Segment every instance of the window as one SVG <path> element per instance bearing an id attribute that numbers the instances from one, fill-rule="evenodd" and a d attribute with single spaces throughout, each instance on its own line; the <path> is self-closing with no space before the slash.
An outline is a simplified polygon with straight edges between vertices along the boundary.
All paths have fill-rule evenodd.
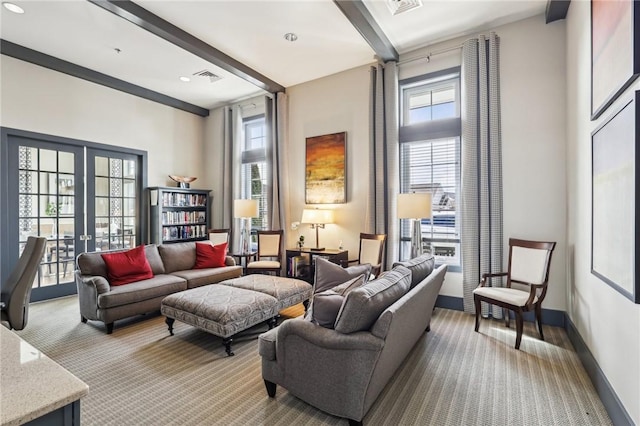
<path id="1" fill-rule="evenodd" d="M 460 137 L 461 133 L 460 112 L 460 92 L 459 69 L 451 69 L 403 81 L 400 86 L 401 96 L 400 157 L 400 193 L 419 192 L 430 192 L 432 196 L 432 219 L 422 219 L 422 230 L 423 242 L 431 245 L 438 264 L 447 263 L 451 268 L 460 267 L 460 222 L 457 202 L 460 198 Z M 410 222 L 404 219 L 401 224 L 400 258 L 407 258 L 410 250 Z"/>
<path id="2" fill-rule="evenodd" d="M 267 144 L 266 133 L 265 118 L 262 114 L 261 116 L 246 118 L 243 121 L 244 138 L 241 157 L 242 164 L 241 171 L 241 198 L 253 199 L 258 201 L 259 217 L 252 219 L 252 234 L 257 230 L 264 230 L 269 228 L 268 213 L 269 209 L 267 193 L 267 179 L 268 169 L 266 142 Z M 252 239 L 252 243 L 256 243 L 255 236 Z"/>

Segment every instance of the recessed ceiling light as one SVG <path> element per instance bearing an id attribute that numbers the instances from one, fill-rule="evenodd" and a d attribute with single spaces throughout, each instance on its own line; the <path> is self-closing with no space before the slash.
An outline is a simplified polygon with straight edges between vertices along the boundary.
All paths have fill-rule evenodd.
<path id="1" fill-rule="evenodd" d="M 2 5 L 8 10 L 14 13 L 21 14 L 25 13 L 24 12 L 24 9 L 17 5 L 9 2 L 3 2 Z"/>
<path id="2" fill-rule="evenodd" d="M 298 39 L 298 36 L 296 34 L 292 33 L 286 33 L 284 36 L 284 37 L 287 41 L 294 42 Z"/>
<path id="3" fill-rule="evenodd" d="M 190 78 L 188 77 L 182 76 L 178 78 L 180 79 L 180 80 L 184 82 L 190 82 Z"/>

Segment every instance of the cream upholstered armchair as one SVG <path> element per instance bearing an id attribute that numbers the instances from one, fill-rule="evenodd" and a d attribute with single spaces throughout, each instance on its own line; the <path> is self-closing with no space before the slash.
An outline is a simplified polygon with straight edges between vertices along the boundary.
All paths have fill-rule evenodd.
<path id="1" fill-rule="evenodd" d="M 258 242 L 257 246 L 258 250 L 257 255 L 257 260 L 248 263 L 246 269 L 247 273 L 273 272 L 279 276 L 281 272 L 282 244 L 283 234 L 283 230 L 275 230 L 273 231 L 257 231 L 257 238 Z"/>
<path id="2" fill-rule="evenodd" d="M 519 349 L 521 341 L 523 328 L 523 312 L 534 311 L 541 340 L 544 340 L 542 325 L 542 313 L 541 306 L 546 294 L 552 253 L 555 247 L 556 242 L 544 242 L 530 241 L 511 238 L 509 242 L 509 260 L 508 271 L 482 275 L 482 280 L 478 287 L 473 291 L 476 315 L 475 329 L 478 333 L 481 310 L 481 302 L 486 302 L 515 312 L 516 322 L 516 336 L 515 349 Z M 506 287 L 490 287 L 487 278 L 506 277 Z M 505 323 L 509 328 L 509 316 L 508 311 L 505 316 Z"/>
<path id="3" fill-rule="evenodd" d="M 350 264 L 363 264 L 367 263 L 371 265 L 371 274 L 373 277 L 377 277 L 381 271 L 382 261 L 386 239 L 386 234 L 374 234 L 360 233 L 360 242 L 358 259 L 350 260 L 347 262 L 343 262 L 342 266 L 346 267 Z"/>
<path id="4" fill-rule="evenodd" d="M 209 239 L 213 245 L 223 244 L 224 242 L 229 243 L 230 229 L 226 228 L 224 229 L 209 229 L 208 231 Z"/>

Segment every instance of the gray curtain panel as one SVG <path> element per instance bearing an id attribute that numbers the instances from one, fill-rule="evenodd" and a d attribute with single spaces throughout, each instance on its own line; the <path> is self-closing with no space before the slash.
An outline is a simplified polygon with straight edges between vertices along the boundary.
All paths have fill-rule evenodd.
<path id="1" fill-rule="evenodd" d="M 271 214 L 270 217 L 270 229 L 276 230 L 283 229 L 285 233 L 284 238 L 286 242 L 287 227 L 283 225 L 285 224 L 284 212 L 287 210 L 283 204 L 281 194 L 287 193 L 285 186 L 287 182 L 287 168 L 284 159 L 284 153 L 286 152 L 287 138 L 286 139 L 288 97 L 283 91 L 275 95 L 273 99 L 269 97 L 265 97 L 265 117 L 267 140 L 267 161 L 269 162 L 267 182 L 269 182 L 267 195 L 270 205 Z"/>
<path id="2" fill-rule="evenodd" d="M 398 228 L 398 221 L 396 211 L 396 201 L 399 188 L 399 149 L 398 78 L 396 62 L 391 61 L 371 68 L 370 121 L 370 135 L 371 141 L 370 162 L 373 166 L 373 172 L 370 176 L 370 185 L 366 216 L 367 232 L 387 233 L 386 254 L 386 265 L 391 265 L 399 259 Z M 386 270 L 384 260 L 382 270 Z"/>
<path id="3" fill-rule="evenodd" d="M 232 129 L 232 111 L 230 107 L 224 107 L 223 126 L 223 167 L 222 174 L 223 186 L 222 184 L 223 192 L 221 198 L 223 207 L 222 212 L 222 217 L 218 227 L 231 229 L 233 224 L 233 194 L 231 189 L 233 188 L 232 157 L 233 146 Z"/>
<path id="4" fill-rule="evenodd" d="M 490 33 L 489 37 L 481 36 L 464 42 L 462 52 L 462 192 L 461 218 L 463 281 L 464 310 L 471 313 L 475 312 L 472 292 L 477 286 L 480 280 L 481 274 L 499 272 L 503 270 L 503 207 L 499 70 L 499 39 L 495 33 Z M 502 310 L 483 304 L 482 311 L 483 316 L 502 317 Z M 491 285 L 503 285 L 497 278 Z"/>

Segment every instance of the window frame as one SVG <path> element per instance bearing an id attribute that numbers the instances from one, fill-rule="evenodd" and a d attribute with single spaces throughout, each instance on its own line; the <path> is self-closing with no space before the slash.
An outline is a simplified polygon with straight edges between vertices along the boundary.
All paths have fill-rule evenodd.
<path id="1" fill-rule="evenodd" d="M 266 119 L 265 113 L 242 118 L 242 147 L 240 151 L 241 162 L 240 181 L 240 198 L 247 198 L 256 199 L 251 192 L 251 188 L 253 179 L 249 176 L 248 180 L 244 168 L 246 166 L 256 164 L 260 167 L 260 163 L 264 163 L 264 180 L 269 174 L 269 155 Z M 270 214 L 270 207 L 268 197 L 268 192 L 264 188 L 261 196 L 258 200 L 260 217 L 251 219 L 251 227 L 252 241 L 255 240 L 256 231 L 268 229 Z M 262 124 L 264 145 L 259 148 L 247 149 L 251 142 L 249 128 L 261 122 Z M 266 187 L 269 183 L 265 181 L 262 186 Z M 262 199 L 262 204 L 259 200 Z"/>
<path id="2" fill-rule="evenodd" d="M 403 144 L 416 143 L 430 143 L 445 139 L 456 138 L 456 208 L 455 212 L 456 220 L 457 239 L 446 239 L 457 244 L 459 252 L 462 238 L 460 227 L 460 213 L 459 209 L 460 203 L 461 179 L 461 140 L 462 136 L 461 119 L 461 67 L 454 67 L 402 80 L 399 83 L 400 110 L 399 145 L 400 154 L 399 165 L 401 191 L 407 191 L 405 177 L 408 170 L 403 170 L 403 161 L 402 148 Z M 432 91 L 442 87 L 449 87 L 453 81 L 455 91 L 455 105 L 456 117 L 425 121 L 412 124 L 404 124 L 409 116 L 409 99 L 411 94 L 417 93 L 428 90 Z M 458 263 L 448 263 L 450 271 L 460 272 L 462 265 L 461 253 L 457 255 Z M 410 231 L 404 236 L 401 228 L 399 237 L 401 250 L 404 242 L 410 241 Z M 433 236 L 433 220 L 431 225 L 423 225 L 423 233 L 429 233 Z M 431 242 L 441 242 L 441 239 L 432 239 Z M 440 262 L 436 256 L 436 261 L 438 265 L 445 262 Z M 430 226 L 431 230 L 424 229 L 425 226 Z"/>

